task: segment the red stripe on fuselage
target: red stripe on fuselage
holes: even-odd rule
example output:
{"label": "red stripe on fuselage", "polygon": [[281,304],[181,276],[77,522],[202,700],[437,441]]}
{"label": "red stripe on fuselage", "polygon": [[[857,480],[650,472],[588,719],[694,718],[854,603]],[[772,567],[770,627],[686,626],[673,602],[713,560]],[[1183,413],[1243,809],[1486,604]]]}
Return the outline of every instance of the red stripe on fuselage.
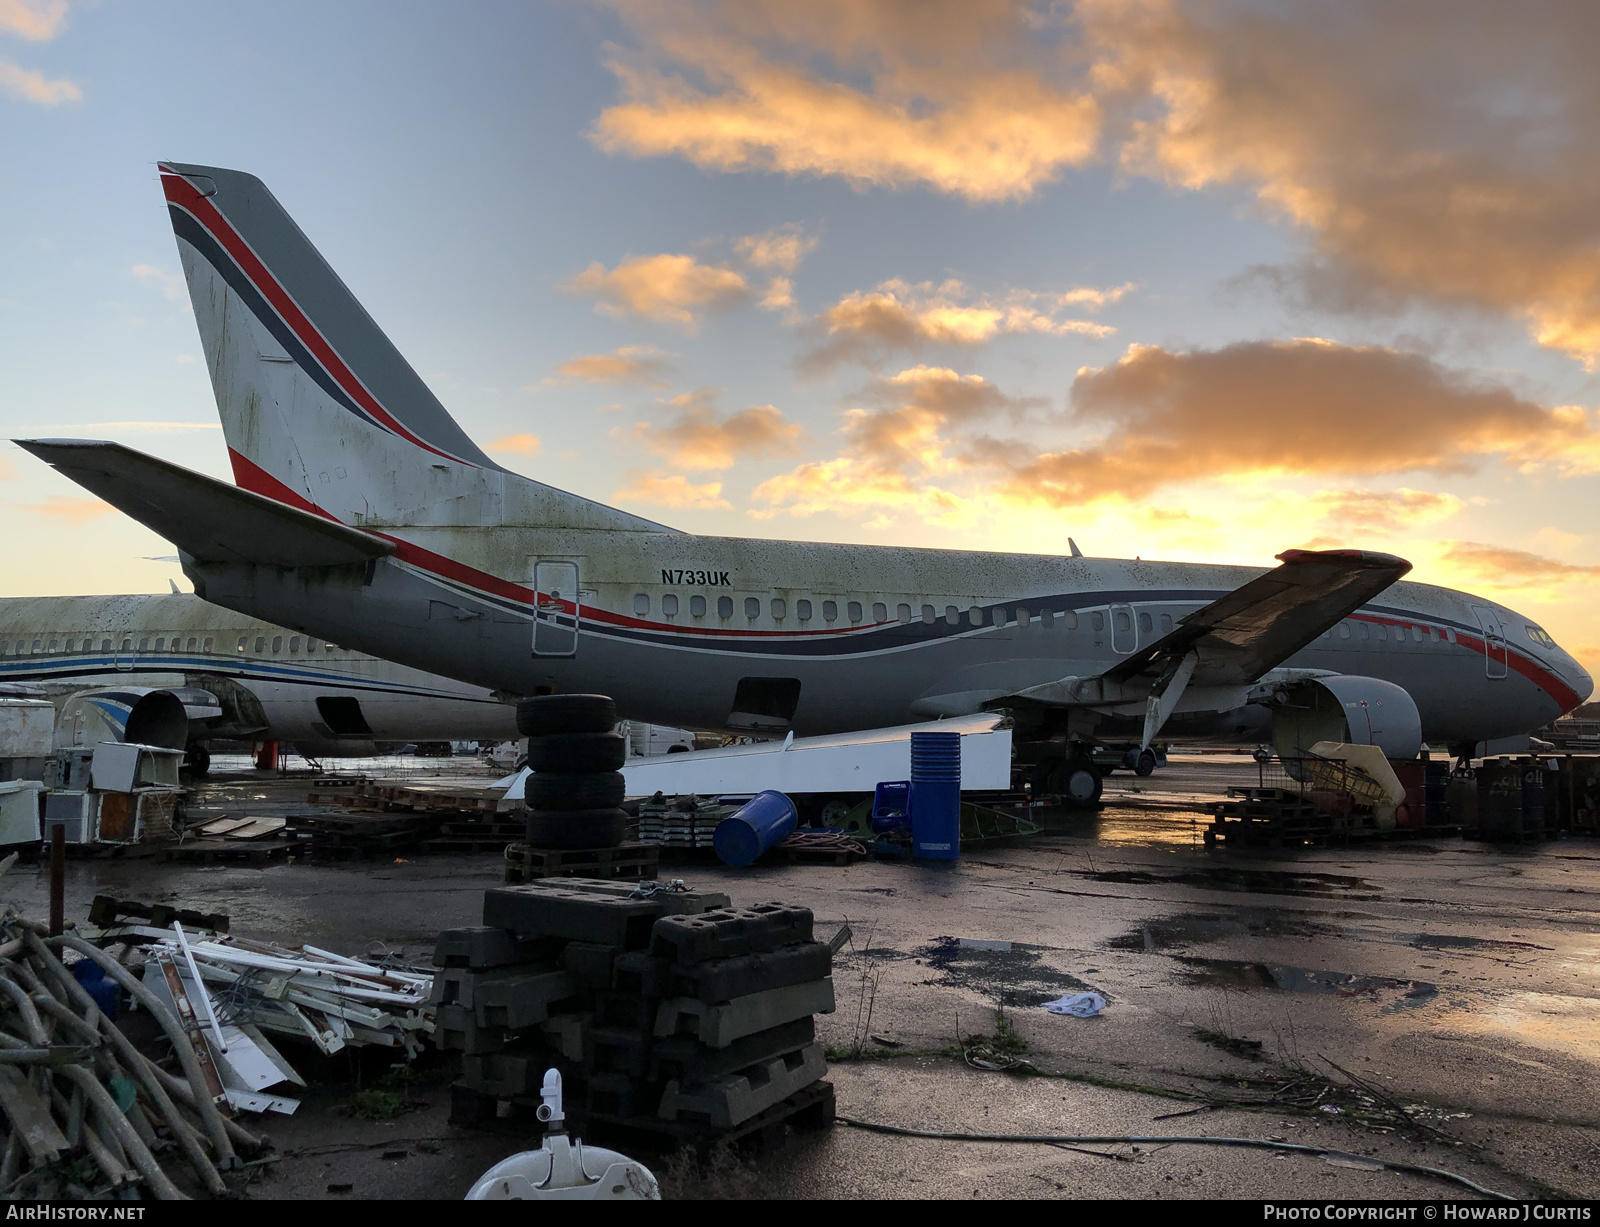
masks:
{"label": "red stripe on fuselage", "polygon": [[[1511,649],[1508,643],[1500,648],[1510,668],[1545,690],[1564,712],[1572,710],[1583,700],[1560,678],[1537,662]],[[1350,620],[1401,628],[1429,625],[1426,619],[1407,620],[1363,614],[1352,614]],[[1461,631],[1454,631],[1456,643],[1485,657],[1487,662],[1491,649],[1485,640]]]}
{"label": "red stripe on fuselage", "polygon": [[380,423],[395,433],[436,455],[473,467],[477,467],[433,446],[416,435],[385,410],[341,359],[243,239],[214,206],[180,175],[165,171],[161,176],[166,198],[194,216],[228,252],[301,341],[345,391]]}

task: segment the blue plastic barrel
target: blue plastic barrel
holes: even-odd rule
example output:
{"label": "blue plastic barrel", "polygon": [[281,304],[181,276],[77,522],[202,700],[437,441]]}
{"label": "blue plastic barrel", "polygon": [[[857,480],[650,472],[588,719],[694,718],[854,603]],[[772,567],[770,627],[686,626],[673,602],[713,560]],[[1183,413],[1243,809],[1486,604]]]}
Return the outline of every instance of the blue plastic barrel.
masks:
{"label": "blue plastic barrel", "polygon": [[787,796],[778,791],[768,790],[758,794],[717,826],[713,834],[713,847],[719,858],[729,866],[740,867],[748,865],[782,840],[796,828],[798,815],[795,805]]}
{"label": "blue plastic barrel", "polygon": [[932,859],[957,859],[959,852],[961,767],[960,734],[953,732],[912,732],[911,737],[911,816],[913,856]]}

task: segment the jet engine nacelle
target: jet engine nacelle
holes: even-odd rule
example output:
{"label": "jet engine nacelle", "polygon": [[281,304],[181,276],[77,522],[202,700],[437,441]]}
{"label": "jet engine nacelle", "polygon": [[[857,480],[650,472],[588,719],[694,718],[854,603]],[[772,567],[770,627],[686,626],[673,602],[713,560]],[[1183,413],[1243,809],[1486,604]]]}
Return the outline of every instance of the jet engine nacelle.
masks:
{"label": "jet engine nacelle", "polygon": [[1319,741],[1379,746],[1388,758],[1401,761],[1415,758],[1422,745],[1420,712],[1406,689],[1389,682],[1365,676],[1332,675],[1293,682],[1282,687],[1273,706],[1273,743],[1280,757],[1299,757]]}
{"label": "jet engine nacelle", "polygon": [[214,695],[194,688],[165,688],[124,687],[82,692],[71,695],[62,706],[56,724],[56,748],[91,747],[102,741],[125,742],[183,750],[188,746],[191,719],[204,719],[221,714]]}

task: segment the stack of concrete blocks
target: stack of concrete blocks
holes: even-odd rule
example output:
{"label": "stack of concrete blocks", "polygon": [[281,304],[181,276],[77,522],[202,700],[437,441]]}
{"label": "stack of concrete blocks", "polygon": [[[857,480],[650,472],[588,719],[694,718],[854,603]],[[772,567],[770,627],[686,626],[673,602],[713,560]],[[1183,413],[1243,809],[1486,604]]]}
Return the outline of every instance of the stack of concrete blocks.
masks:
{"label": "stack of concrete blocks", "polygon": [[598,1120],[706,1140],[739,1128],[810,1088],[808,1103],[832,1098],[812,1016],[834,1010],[830,949],[813,939],[811,911],[779,903],[732,909],[725,894],[660,891],[641,896],[621,882],[564,879],[486,891],[483,926],[441,932],[436,950],[437,1043],[463,1052],[463,1078],[455,1085],[455,1120],[482,1119],[498,1101],[536,1103],[544,1069],[554,1066],[563,1072],[569,1114],[582,1123]]}

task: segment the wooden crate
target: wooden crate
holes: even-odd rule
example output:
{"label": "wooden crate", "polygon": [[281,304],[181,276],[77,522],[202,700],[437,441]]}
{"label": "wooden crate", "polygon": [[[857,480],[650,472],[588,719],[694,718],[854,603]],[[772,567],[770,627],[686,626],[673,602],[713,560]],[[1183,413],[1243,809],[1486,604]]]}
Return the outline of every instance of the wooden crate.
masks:
{"label": "wooden crate", "polygon": [[626,843],[613,848],[591,849],[538,849],[523,843],[511,843],[505,850],[505,882],[513,884],[555,877],[575,877],[631,879],[653,879],[657,876],[661,846],[638,843]]}

